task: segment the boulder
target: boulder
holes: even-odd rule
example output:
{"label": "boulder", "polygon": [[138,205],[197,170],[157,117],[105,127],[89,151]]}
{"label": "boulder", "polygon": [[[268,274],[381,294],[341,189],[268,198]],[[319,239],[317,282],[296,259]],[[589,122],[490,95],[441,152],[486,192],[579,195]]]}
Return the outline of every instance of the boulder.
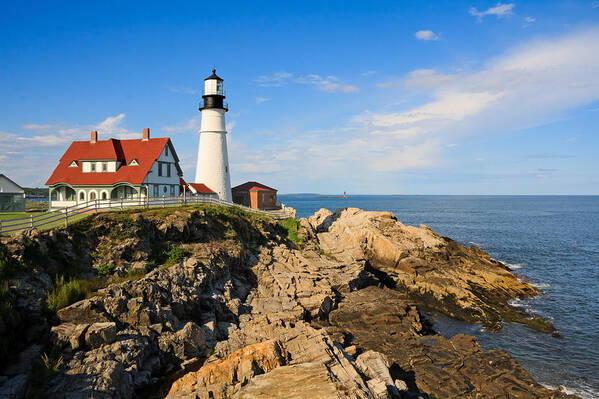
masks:
{"label": "boulder", "polygon": [[257,374],[267,373],[277,367],[286,364],[286,353],[277,340],[270,340],[248,346],[234,352],[226,358],[209,363],[203,366],[197,371],[188,373],[173,383],[167,398],[186,397],[196,395],[208,397],[208,392],[212,392],[215,399],[228,397],[239,388],[236,384],[244,384]]}
{"label": "boulder", "polygon": [[195,358],[203,355],[206,350],[206,335],[203,329],[193,322],[187,322],[181,329],[174,333],[165,333],[161,334],[158,341],[160,350],[171,357],[182,361],[188,359]]}
{"label": "boulder", "polygon": [[85,324],[108,322],[111,321],[106,313],[101,299],[97,297],[77,302],[71,305],[57,311],[58,318],[64,323]]}
{"label": "boulder", "polygon": [[51,328],[52,337],[55,344],[61,347],[65,347],[73,351],[80,349],[85,345],[85,334],[90,324],[84,324],[64,323]]}
{"label": "boulder", "polygon": [[116,337],[116,323],[112,322],[105,322],[103,323],[94,323],[90,325],[87,329],[85,333],[85,342],[88,347],[93,348],[97,348],[103,345],[111,344],[115,341]]}

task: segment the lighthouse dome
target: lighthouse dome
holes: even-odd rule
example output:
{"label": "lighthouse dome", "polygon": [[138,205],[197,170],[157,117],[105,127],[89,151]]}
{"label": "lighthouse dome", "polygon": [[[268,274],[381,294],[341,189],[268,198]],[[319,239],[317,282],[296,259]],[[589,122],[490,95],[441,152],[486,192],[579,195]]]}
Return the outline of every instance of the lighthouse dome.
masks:
{"label": "lighthouse dome", "polygon": [[203,80],[215,80],[222,81],[224,80],[217,75],[216,74],[216,69],[213,69],[212,72],[212,74]]}

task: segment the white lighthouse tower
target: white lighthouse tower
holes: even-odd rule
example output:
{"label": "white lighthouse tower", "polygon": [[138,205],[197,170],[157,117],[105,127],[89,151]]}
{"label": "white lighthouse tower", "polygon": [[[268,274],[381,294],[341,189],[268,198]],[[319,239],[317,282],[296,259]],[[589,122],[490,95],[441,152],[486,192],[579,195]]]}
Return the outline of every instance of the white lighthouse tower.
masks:
{"label": "white lighthouse tower", "polygon": [[217,76],[214,68],[211,75],[205,79],[204,87],[203,100],[200,105],[201,117],[201,125],[195,181],[204,184],[217,193],[221,200],[232,201],[226,134],[225,114],[228,110],[227,105],[224,101],[223,79]]}

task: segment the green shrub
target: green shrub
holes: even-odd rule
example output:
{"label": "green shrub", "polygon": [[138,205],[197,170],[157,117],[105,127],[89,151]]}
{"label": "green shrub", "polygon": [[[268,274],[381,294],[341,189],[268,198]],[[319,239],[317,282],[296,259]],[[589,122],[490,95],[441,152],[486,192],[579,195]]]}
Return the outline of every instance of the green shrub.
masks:
{"label": "green shrub", "polygon": [[286,218],[280,222],[280,226],[286,231],[287,237],[295,246],[299,247],[303,244],[303,240],[299,237],[298,233],[300,226],[300,224],[298,220],[294,218]]}
{"label": "green shrub", "polygon": [[85,298],[90,291],[90,287],[86,280],[76,279],[70,279],[69,281],[65,281],[64,276],[56,277],[55,287],[47,294],[47,304],[49,309],[55,312],[60,309]]}
{"label": "green shrub", "polygon": [[173,244],[169,244],[168,249],[164,253],[164,266],[168,267],[177,263],[185,257],[189,256],[190,252],[183,248],[177,246]]}
{"label": "green shrub", "polygon": [[100,264],[97,269],[98,274],[102,276],[105,276],[110,275],[114,272],[115,266],[113,263],[107,263],[103,264]]}

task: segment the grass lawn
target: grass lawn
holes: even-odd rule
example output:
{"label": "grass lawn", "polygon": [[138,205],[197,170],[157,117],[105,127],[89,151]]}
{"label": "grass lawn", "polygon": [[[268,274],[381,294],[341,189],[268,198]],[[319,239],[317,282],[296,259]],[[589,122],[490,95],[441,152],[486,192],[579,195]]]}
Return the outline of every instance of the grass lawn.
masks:
{"label": "grass lawn", "polygon": [[27,212],[10,212],[6,213],[0,213],[0,220],[8,220],[26,217],[28,217],[31,215],[36,215],[40,213],[38,212],[33,213]]}
{"label": "grass lawn", "polygon": [[[46,212],[14,212],[12,213],[0,213],[0,221],[9,221],[15,219],[26,217],[35,216],[41,216]],[[43,226],[37,227],[40,230],[48,230],[53,228],[60,227],[64,226],[64,217],[58,217],[57,220],[51,222]],[[90,214],[80,214],[73,216],[69,216],[69,224],[70,224],[83,219],[87,217]],[[10,235],[16,232],[6,233],[2,232],[1,235]],[[18,222],[24,222],[23,220]]]}

